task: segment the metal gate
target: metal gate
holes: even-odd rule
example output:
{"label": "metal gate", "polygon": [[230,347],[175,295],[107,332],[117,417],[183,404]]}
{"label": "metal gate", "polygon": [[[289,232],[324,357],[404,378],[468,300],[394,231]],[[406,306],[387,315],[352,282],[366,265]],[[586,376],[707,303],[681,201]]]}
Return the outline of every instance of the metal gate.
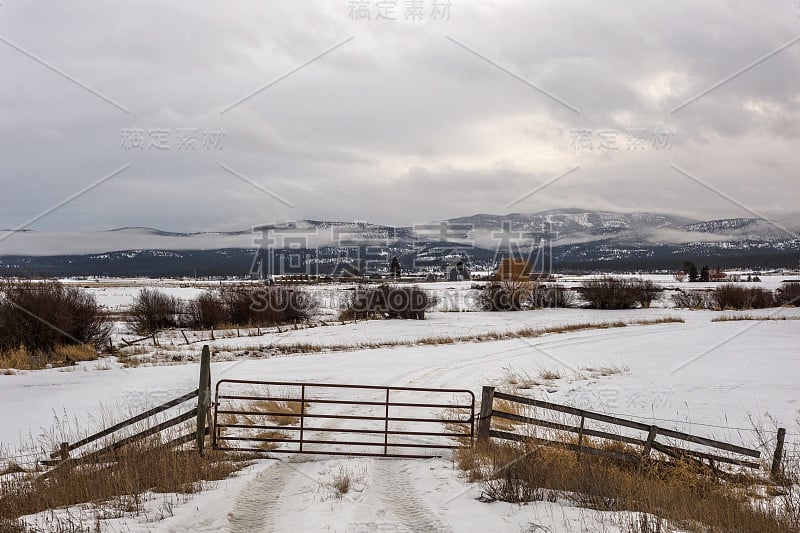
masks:
{"label": "metal gate", "polygon": [[[212,444],[218,450],[362,456],[403,457],[419,458],[435,456],[434,450],[451,449],[470,444],[474,436],[474,395],[470,390],[338,384],[258,381],[226,379],[217,383],[215,396]],[[415,453],[401,453],[405,449]]]}

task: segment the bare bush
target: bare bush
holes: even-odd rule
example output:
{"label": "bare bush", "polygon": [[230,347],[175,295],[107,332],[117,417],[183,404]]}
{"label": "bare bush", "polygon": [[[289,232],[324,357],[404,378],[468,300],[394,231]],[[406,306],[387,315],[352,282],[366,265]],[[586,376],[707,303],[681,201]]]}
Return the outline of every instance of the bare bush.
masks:
{"label": "bare bush", "polygon": [[339,319],[377,318],[375,317],[417,319],[421,320],[425,318],[425,312],[435,306],[438,300],[417,286],[394,286],[385,284],[373,287],[362,286],[357,288],[343,303]]}
{"label": "bare bush", "polygon": [[763,288],[755,287],[747,287],[734,284],[725,284],[715,289],[713,293],[713,299],[717,308],[721,310],[730,309],[755,309],[773,307],[776,303],[775,298],[772,291]]}
{"label": "bare bush", "polygon": [[777,292],[776,298],[781,305],[789,305],[800,306],[800,282],[787,282],[781,284],[781,285]]}
{"label": "bare bush", "polygon": [[137,333],[143,335],[148,335],[164,329],[179,327],[183,310],[182,302],[177,298],[154,289],[144,288],[135,297],[130,311],[131,317],[131,324]]}
{"label": "bare bush", "polygon": [[483,286],[479,295],[480,308],[485,311],[519,311],[530,305],[533,292],[533,286],[530,282],[520,281],[507,280],[500,282],[491,282]]}
{"label": "bare bush", "polygon": [[715,305],[712,297],[710,293],[706,291],[694,290],[687,291],[680,291],[672,295],[672,299],[675,307],[693,309],[712,309]]}
{"label": "bare bush", "polygon": [[225,288],[221,291],[220,296],[227,310],[229,322],[234,325],[253,326],[293,323],[309,320],[317,311],[317,302],[307,290],[293,286],[274,285],[256,287],[246,286]]}
{"label": "bare bush", "polygon": [[220,297],[218,293],[210,291],[205,291],[187,303],[186,308],[186,317],[184,321],[184,325],[194,328],[201,329],[207,329],[218,328],[232,323],[228,315],[225,304]]}
{"label": "bare bush", "polygon": [[574,307],[576,300],[576,296],[575,292],[561,285],[557,284],[547,285],[543,283],[536,283],[531,290],[531,303],[532,307],[537,309],[544,308],[567,308]]}
{"label": "bare bush", "polygon": [[9,282],[0,286],[0,350],[6,351],[20,349],[42,354],[52,354],[57,347],[63,345],[79,345],[83,344],[97,346],[106,342],[112,325],[102,316],[99,307],[93,295],[79,288],[67,287],[58,282],[52,281],[34,282]]}
{"label": "bare bush", "polygon": [[658,295],[663,289],[651,280],[638,280],[638,302],[642,308],[649,308],[652,302],[658,298]]}
{"label": "bare bush", "polygon": [[586,281],[583,286],[577,289],[590,308],[599,309],[631,309],[637,306],[648,307],[661,289],[651,281],[606,276],[601,278]]}

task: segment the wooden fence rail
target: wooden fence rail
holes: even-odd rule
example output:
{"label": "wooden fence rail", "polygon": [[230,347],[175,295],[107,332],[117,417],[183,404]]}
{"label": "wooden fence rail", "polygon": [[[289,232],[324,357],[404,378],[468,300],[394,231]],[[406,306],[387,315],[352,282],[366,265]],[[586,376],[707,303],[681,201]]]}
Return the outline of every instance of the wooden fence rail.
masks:
{"label": "wooden fence rail", "polygon": [[[673,458],[690,458],[730,464],[752,468],[760,468],[762,464],[745,458],[759,459],[761,455],[759,451],[709,438],[595,412],[496,391],[491,387],[484,387],[477,435],[480,442],[492,437],[515,441],[532,441],[542,445],[561,447],[580,454],[600,455],[631,462],[637,462],[650,455],[653,450]],[[578,443],[550,440],[491,428],[491,418],[498,418],[529,426],[535,426],[578,435]],[[494,398],[559,413],[580,417],[580,424],[572,425],[498,410],[494,408]],[[590,437],[620,442],[630,445],[641,447],[641,453],[637,455],[612,451],[587,445],[583,440]],[[636,438],[609,431],[587,428],[585,420],[593,420],[611,425],[641,431],[647,435],[642,438]],[[723,450],[743,457],[732,457],[656,442],[658,436],[665,437],[714,449]]]}
{"label": "wooden fence rail", "polygon": [[[167,445],[175,446],[196,440],[198,449],[202,454],[204,438],[209,434],[208,411],[211,396],[210,351],[208,346],[204,346],[201,359],[200,385],[206,385],[145,411],[72,443],[63,442],[59,449],[50,454],[50,459],[42,460],[41,463],[48,466],[53,466],[68,462],[92,460],[113,452],[127,445],[141,440],[193,419],[197,421],[196,430],[171,440]],[[111,435],[134,424],[146,421],[159,414],[197,398],[196,406],[169,419],[150,426],[134,434],[120,438],[97,450],[93,450],[73,458],[69,453]]]}

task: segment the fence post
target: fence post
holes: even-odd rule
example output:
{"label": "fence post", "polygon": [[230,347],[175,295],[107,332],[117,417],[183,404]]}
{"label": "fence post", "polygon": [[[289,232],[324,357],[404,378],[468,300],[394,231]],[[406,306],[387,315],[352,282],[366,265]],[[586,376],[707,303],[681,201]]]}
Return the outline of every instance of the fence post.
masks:
{"label": "fence post", "polygon": [[483,386],[482,391],[481,408],[478,419],[477,436],[478,442],[487,441],[490,437],[489,433],[490,429],[491,415],[493,409],[494,387],[490,386]]}
{"label": "fence post", "polygon": [[658,432],[658,427],[654,425],[651,425],[645,445],[642,453],[643,457],[649,457],[652,446],[656,436]]}
{"label": "fence post", "polygon": [[580,426],[579,431],[578,445],[577,454],[577,461],[580,462],[581,458],[582,444],[583,440],[583,436],[585,421],[585,417],[581,416]]}
{"label": "fence post", "polygon": [[198,452],[202,455],[204,446],[206,425],[206,417],[211,397],[210,382],[211,378],[210,371],[210,350],[208,345],[204,345],[202,350],[198,391],[198,396],[196,434],[196,443]]}
{"label": "fence post", "polygon": [[62,461],[66,461],[69,460],[69,443],[65,442],[62,442],[60,446],[59,454]]}
{"label": "fence post", "polygon": [[783,454],[783,450],[786,431],[786,428],[778,428],[777,441],[772,463],[771,470],[771,476],[773,479],[778,477],[780,473],[781,468],[781,462]]}

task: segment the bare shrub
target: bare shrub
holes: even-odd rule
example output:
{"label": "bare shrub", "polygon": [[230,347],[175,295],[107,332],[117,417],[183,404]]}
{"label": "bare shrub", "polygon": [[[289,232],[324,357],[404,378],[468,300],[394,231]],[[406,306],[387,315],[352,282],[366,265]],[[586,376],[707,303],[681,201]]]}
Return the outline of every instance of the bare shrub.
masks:
{"label": "bare shrub", "polygon": [[137,333],[143,335],[150,335],[163,329],[179,327],[183,308],[181,301],[177,298],[152,288],[144,288],[135,296],[130,310],[131,324]]}
{"label": "bare shrub", "polygon": [[649,308],[654,300],[658,298],[658,295],[663,289],[651,280],[638,280],[638,302],[642,308]]}
{"label": "bare shrub", "polygon": [[577,289],[590,308],[597,309],[630,309],[634,308],[643,301],[642,289],[642,282],[638,280],[607,276],[597,279],[586,281],[583,286]]}
{"label": "bare shrub", "polygon": [[300,322],[308,320],[317,312],[317,302],[307,290],[295,286],[273,285],[254,287],[248,286],[228,287],[221,290],[220,295],[228,314],[229,323],[233,325],[250,326],[258,326]]}
{"label": "bare shrub", "polygon": [[479,300],[481,309],[485,311],[519,311],[530,305],[533,292],[533,285],[529,282],[523,281],[505,280],[501,282],[491,282],[483,286],[479,294]]}
{"label": "bare shrub", "polygon": [[742,286],[734,284],[725,284],[715,289],[713,293],[713,299],[717,308],[722,310],[729,309],[755,309],[772,307],[776,304],[774,295],[771,291],[763,288]]}
{"label": "bare shrub", "polygon": [[30,355],[43,355],[43,362],[50,363],[50,356],[59,345],[101,345],[107,341],[112,326],[102,315],[94,296],[80,288],[67,287],[56,281],[27,282],[9,282],[0,286],[0,352],[18,351],[15,357],[20,358],[25,351]]}
{"label": "bare shrub", "polygon": [[186,317],[184,321],[184,325],[198,329],[207,329],[218,328],[232,323],[228,315],[225,304],[220,297],[218,293],[210,291],[205,291],[187,303],[186,308]]}
{"label": "bare shrub", "polygon": [[343,320],[365,318],[365,319],[381,317],[385,318],[424,319],[426,311],[434,307],[437,303],[437,299],[429,294],[424,290],[416,286],[396,286],[384,284],[375,287],[365,286],[356,288],[353,292],[343,303],[339,319]]}
{"label": "bare shrub", "polygon": [[574,307],[576,300],[575,292],[559,284],[548,285],[543,283],[537,283],[532,286],[530,301],[531,299],[531,306],[536,309],[547,308],[567,308]]}
{"label": "bare shrub", "polygon": [[687,291],[680,291],[672,295],[672,299],[675,307],[682,308],[694,309],[698,310],[703,309],[712,309],[715,305],[712,297],[710,293],[706,291],[696,290],[689,290]]}
{"label": "bare shrub", "polygon": [[782,305],[787,305],[800,306],[800,282],[786,282],[781,284],[780,288],[778,289],[776,297],[778,302]]}

